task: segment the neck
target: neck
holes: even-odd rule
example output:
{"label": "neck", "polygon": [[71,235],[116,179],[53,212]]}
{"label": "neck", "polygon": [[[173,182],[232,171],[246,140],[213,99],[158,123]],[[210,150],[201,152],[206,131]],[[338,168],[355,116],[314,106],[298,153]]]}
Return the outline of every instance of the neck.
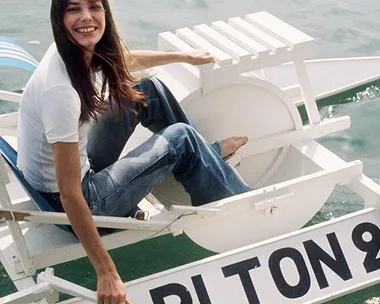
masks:
{"label": "neck", "polygon": [[83,55],[85,62],[88,68],[89,66],[90,68],[91,61],[93,57],[93,52],[89,51],[84,51],[84,55]]}

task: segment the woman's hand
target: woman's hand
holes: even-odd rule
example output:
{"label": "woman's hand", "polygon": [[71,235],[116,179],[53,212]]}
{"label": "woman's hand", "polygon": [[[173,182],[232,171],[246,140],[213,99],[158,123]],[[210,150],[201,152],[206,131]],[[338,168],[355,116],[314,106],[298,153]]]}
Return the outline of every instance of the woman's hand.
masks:
{"label": "woman's hand", "polygon": [[187,54],[187,58],[186,62],[193,65],[200,65],[212,62],[215,62],[215,58],[208,52],[201,49],[195,51],[186,53]]}
{"label": "woman's hand", "polygon": [[126,289],[122,282],[112,259],[108,253],[100,237],[93,219],[92,215],[82,192],[81,181],[81,171],[79,147],[77,142],[70,143],[62,142],[52,144],[57,179],[62,205],[68,217],[76,235],[79,239],[85,250],[97,274],[98,303],[103,304],[131,304],[126,297]]}
{"label": "woman's hand", "polygon": [[126,293],[126,289],[117,272],[112,274],[108,274],[98,275],[97,288],[98,304],[132,304],[128,299]]}

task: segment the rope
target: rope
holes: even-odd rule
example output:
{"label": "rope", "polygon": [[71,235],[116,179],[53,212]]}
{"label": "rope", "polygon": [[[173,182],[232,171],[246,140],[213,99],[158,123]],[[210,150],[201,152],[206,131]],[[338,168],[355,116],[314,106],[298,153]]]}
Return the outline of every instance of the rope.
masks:
{"label": "rope", "polygon": [[138,241],[129,244],[135,244],[153,238],[158,235],[162,232],[167,229],[182,218],[188,216],[194,215],[197,213],[195,212],[188,214],[182,214],[180,215],[171,222],[164,227],[153,234]]}

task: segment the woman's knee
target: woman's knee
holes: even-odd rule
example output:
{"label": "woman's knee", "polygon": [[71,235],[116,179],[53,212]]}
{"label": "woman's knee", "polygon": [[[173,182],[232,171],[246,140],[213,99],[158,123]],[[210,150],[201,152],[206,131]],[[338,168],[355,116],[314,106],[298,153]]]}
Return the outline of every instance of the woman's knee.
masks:
{"label": "woman's knee", "polygon": [[157,95],[157,91],[155,86],[151,80],[152,79],[147,78],[143,78],[138,84],[137,87],[139,91],[145,93],[148,97],[152,95]]}
{"label": "woman's knee", "polygon": [[169,126],[163,130],[162,129],[161,135],[165,137],[172,147],[178,152],[182,151],[186,151],[197,150],[196,146],[197,147],[200,140],[202,140],[200,136],[194,128],[184,123],[176,123]]}
{"label": "woman's knee", "polygon": [[177,139],[181,138],[182,139],[190,137],[190,138],[193,137],[196,132],[194,128],[187,124],[183,123],[176,123],[174,124],[169,126],[163,130],[163,135],[171,139]]}

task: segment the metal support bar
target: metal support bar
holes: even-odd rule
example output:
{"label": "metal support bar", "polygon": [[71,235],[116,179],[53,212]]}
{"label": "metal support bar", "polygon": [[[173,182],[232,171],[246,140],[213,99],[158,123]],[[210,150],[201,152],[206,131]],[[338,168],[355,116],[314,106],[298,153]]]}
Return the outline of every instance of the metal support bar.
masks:
{"label": "metal support bar", "polygon": [[30,303],[46,299],[47,303],[55,303],[58,299],[58,295],[55,291],[51,289],[48,282],[44,282],[42,283],[7,296],[0,298],[0,304],[21,304]]}
{"label": "metal support bar", "polygon": [[43,283],[48,283],[49,287],[53,288],[53,289],[68,295],[81,298],[81,299],[89,301],[92,303],[97,303],[97,293],[88,289],[70,282],[59,278],[44,272],[39,274],[37,280],[40,283],[45,282]]}
{"label": "metal support bar", "polygon": [[5,184],[7,180],[4,180],[4,174],[6,174],[4,170],[4,166],[2,157],[0,157],[0,161],[2,165],[0,177],[0,206],[3,207],[9,208],[9,213],[12,218],[6,218],[8,226],[16,247],[19,254],[19,258],[23,267],[23,269],[26,275],[31,276],[35,274],[36,270],[34,266],[22,232],[19,223],[14,221],[14,214],[12,210],[12,206],[10,198]]}
{"label": "metal support bar", "polygon": [[[104,216],[92,216],[97,227],[102,228],[124,229],[129,230],[141,230],[156,231],[167,227],[172,222],[169,220],[156,220],[152,219],[144,220],[139,220],[131,218]],[[5,218],[6,220],[15,222],[24,221],[38,223],[61,225],[71,225],[66,213],[62,213],[39,211],[27,211],[21,210],[13,211],[6,208],[0,208],[0,219]]]}
{"label": "metal support bar", "polygon": [[314,96],[311,86],[309,78],[307,73],[305,64],[303,60],[295,59],[294,62],[301,86],[301,90],[303,94],[305,102],[305,107],[309,118],[310,124],[320,124],[321,120],[317,105]]}

